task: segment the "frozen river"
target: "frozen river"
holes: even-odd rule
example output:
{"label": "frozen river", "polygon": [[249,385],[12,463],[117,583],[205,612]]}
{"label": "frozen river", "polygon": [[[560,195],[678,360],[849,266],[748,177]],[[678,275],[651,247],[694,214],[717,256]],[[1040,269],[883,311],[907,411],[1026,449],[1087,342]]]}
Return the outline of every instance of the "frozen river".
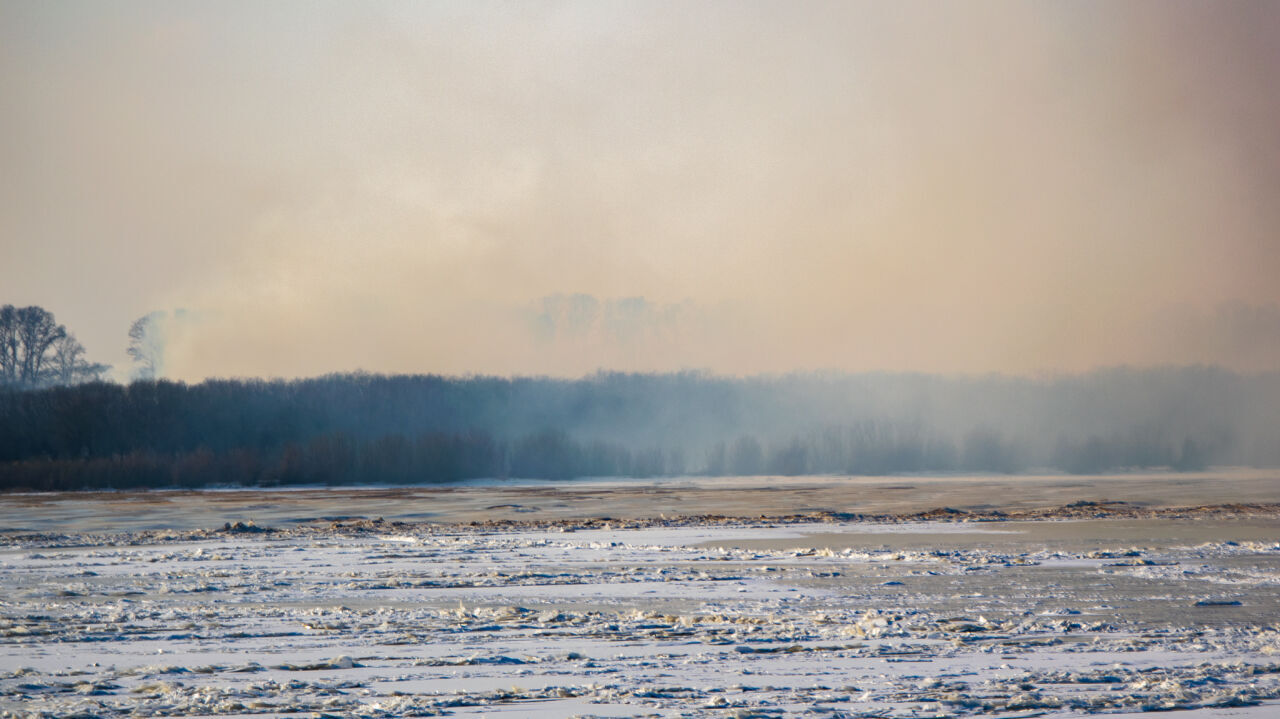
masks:
{"label": "frozen river", "polygon": [[[1270,508],[1196,514],[982,522],[799,520],[789,521],[556,521],[484,525],[363,521],[291,523],[280,531],[141,531],[106,533],[93,526],[22,527],[0,536],[0,716],[316,716],[992,717],[1069,716],[1176,709],[1188,719],[1279,716],[1280,698],[1280,517]],[[580,516],[626,513],[604,505]],[[349,506],[328,508],[326,516],[350,516]],[[269,504],[275,493],[246,493]]]}
{"label": "frozen river", "polygon": [[1280,472],[1247,469],[1227,469],[1204,473],[1092,475],[1008,475],[743,477],[581,480],[548,482],[486,480],[447,485],[335,488],[256,489],[0,494],[0,532],[115,532],[165,528],[184,530],[214,527],[226,521],[255,521],[260,525],[283,527],[348,518],[383,518],[389,521],[452,523],[479,521],[560,521],[594,517],[643,518],[705,514],[750,517],[832,512],[896,516],[945,506],[970,510],[1026,511],[1060,507],[1077,501],[1122,502],[1145,508],[1280,502]]}

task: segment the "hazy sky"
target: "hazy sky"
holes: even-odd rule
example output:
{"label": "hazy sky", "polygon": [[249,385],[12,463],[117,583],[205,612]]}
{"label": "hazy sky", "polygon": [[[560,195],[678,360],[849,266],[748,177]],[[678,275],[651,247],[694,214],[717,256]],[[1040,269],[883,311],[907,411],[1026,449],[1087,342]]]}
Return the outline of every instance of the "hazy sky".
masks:
{"label": "hazy sky", "polygon": [[1280,3],[1268,2],[578,2],[0,2],[0,303],[44,305],[81,338],[93,359],[123,366],[128,324],[146,312],[185,310],[166,325],[168,376],[307,375],[339,370],[580,374],[600,367],[651,370],[695,367],[733,373],[818,368],[1030,373],[1116,364],[1214,362],[1245,370],[1280,369]]}

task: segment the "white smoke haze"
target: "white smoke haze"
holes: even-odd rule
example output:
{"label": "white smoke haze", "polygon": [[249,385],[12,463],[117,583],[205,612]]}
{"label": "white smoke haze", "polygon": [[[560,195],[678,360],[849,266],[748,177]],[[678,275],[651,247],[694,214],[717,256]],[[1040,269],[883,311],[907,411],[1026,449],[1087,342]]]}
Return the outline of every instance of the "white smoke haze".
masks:
{"label": "white smoke haze", "polygon": [[[124,365],[125,333],[133,320],[156,309],[194,313],[166,345],[166,376],[189,381],[211,376],[303,376],[342,371],[582,375],[598,368],[753,373],[819,368],[970,373],[1077,372],[1101,365],[1213,363],[1248,372],[1280,370],[1280,342],[1275,327],[1280,271],[1280,96],[1272,87],[1280,65],[1280,8],[1264,3],[1133,2],[825,3],[559,3],[432,5],[403,3],[0,4],[0,251],[4,302],[45,305],[81,337],[92,359]],[[542,334],[530,328],[551,298],[594,297],[601,318],[591,332]]]}

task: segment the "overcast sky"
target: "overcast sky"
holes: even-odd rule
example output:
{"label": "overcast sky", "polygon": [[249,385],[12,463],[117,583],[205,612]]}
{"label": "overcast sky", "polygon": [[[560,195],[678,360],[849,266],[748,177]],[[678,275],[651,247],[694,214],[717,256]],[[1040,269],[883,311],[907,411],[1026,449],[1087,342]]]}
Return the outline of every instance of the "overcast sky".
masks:
{"label": "overcast sky", "polygon": [[0,303],[44,305],[83,340],[91,358],[124,366],[128,324],[149,311],[169,311],[164,369],[170,377],[310,375],[333,371],[581,374],[601,367],[631,370],[698,368],[737,373],[816,368],[1028,373],[1084,370],[1098,365],[1212,362],[1244,370],[1280,370],[1280,3],[1264,2],[534,2],[0,2]]}

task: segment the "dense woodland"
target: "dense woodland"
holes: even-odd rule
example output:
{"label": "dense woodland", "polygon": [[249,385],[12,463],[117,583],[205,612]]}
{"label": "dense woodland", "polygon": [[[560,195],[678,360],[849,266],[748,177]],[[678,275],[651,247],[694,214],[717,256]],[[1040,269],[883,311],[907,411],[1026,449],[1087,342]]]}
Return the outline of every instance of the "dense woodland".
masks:
{"label": "dense woodland", "polygon": [[208,381],[196,384],[148,380],[125,385],[100,382],[26,390],[0,389],[0,488],[7,490],[375,483],[383,484],[448,482],[468,478],[568,478],[590,476],[873,474],[921,472],[1014,472],[1042,469],[1081,473],[1150,468],[1192,470],[1220,464],[1280,466],[1280,375],[1241,375],[1218,369],[1197,367],[1140,370],[1120,369],[1038,379],[890,374],[811,374],[733,378],[702,374],[600,374],[582,379],[345,375],[290,381]]}

